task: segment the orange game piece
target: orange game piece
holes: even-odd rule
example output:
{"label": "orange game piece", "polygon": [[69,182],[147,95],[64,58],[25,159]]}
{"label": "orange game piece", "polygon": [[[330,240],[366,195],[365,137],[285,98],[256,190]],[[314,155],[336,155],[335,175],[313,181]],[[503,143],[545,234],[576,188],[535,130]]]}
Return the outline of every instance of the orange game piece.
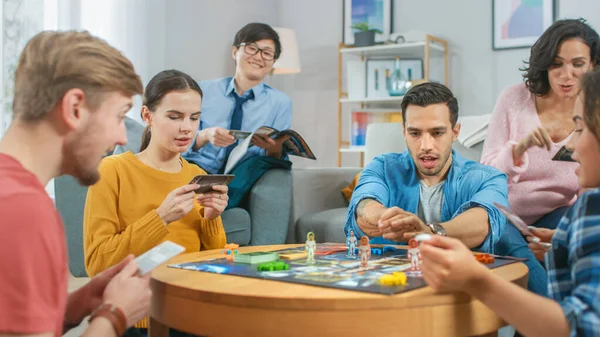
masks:
{"label": "orange game piece", "polygon": [[223,254],[226,255],[226,259],[229,260],[233,260],[234,256],[234,255],[238,254],[238,250],[236,249],[240,246],[237,244],[231,243],[226,245],[225,245],[223,249]]}

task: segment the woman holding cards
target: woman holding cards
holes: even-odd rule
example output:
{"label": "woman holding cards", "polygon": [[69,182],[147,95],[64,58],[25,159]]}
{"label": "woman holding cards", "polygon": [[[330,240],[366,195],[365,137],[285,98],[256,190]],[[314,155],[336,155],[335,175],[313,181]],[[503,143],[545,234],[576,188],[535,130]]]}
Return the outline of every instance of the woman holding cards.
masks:
{"label": "woman holding cards", "polygon": [[545,258],[548,271],[550,299],[533,294],[510,282],[504,280],[476,261],[471,251],[456,239],[436,236],[420,245],[423,261],[422,270],[425,281],[436,291],[464,291],[477,298],[525,336],[600,336],[600,302],[598,298],[598,287],[600,283],[600,211],[597,206],[600,202],[600,171],[597,166],[600,161],[600,71],[584,75],[581,94],[576,99],[573,121],[576,126],[567,146],[574,149],[573,157],[580,165],[575,170],[579,185],[590,190],[582,194],[560,221],[552,240],[552,248]]}
{"label": "woman holding cards", "polygon": [[[567,209],[577,198],[579,187],[573,172],[577,166],[575,162],[551,160],[562,149],[572,136],[575,125],[571,119],[574,105],[580,86],[579,81],[587,73],[595,68],[600,57],[600,36],[583,20],[569,20],[557,20],[549,27],[532,47],[529,61],[524,68],[524,83],[509,87],[501,93],[492,115],[482,155],[482,163],[494,166],[508,175],[510,208],[528,225],[541,228],[531,230],[537,237],[528,237],[529,241],[549,242],[560,219]],[[509,223],[495,248],[498,255],[508,255],[542,260],[548,246],[532,242],[529,246],[518,230]],[[540,276],[539,280],[529,285],[529,289],[539,294],[545,294],[547,280]]]}
{"label": "woman holding cards", "polygon": [[[166,240],[174,242],[185,247],[187,252],[194,252],[225,247],[226,238],[220,215],[228,204],[227,186],[213,186],[214,192],[196,195],[194,191],[200,185],[189,183],[195,176],[207,174],[196,165],[190,164],[180,156],[191,144],[199,123],[202,92],[196,81],[186,74],[175,70],[166,70],[153,77],[145,89],[143,100],[142,116],[148,125],[144,132],[140,154],[129,152],[104,158],[99,169],[101,180],[89,188],[84,213],[84,248],[86,271],[92,276],[110,267],[130,254],[139,255]],[[148,327],[145,320],[138,323],[135,327]]]}
{"label": "woman holding cards", "polygon": [[600,56],[600,36],[582,20],[559,20],[549,27],[532,47],[529,61],[524,68],[524,83],[509,87],[502,92],[493,111],[482,155],[482,163],[496,167],[508,175],[509,183],[509,202],[512,210],[529,225],[554,229],[567,207],[575,201],[579,188],[573,170],[578,166],[575,162],[552,161],[552,157],[565,145],[571,136],[575,125],[571,119],[575,100],[580,88],[579,84],[580,78],[588,72],[594,69]]}

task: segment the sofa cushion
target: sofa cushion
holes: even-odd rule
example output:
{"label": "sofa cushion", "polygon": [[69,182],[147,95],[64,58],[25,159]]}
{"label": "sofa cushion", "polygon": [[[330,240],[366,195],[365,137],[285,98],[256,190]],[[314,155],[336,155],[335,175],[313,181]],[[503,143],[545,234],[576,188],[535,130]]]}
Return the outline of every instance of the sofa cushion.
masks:
{"label": "sofa cushion", "polygon": [[316,242],[345,242],[346,238],[343,230],[347,216],[347,207],[342,207],[319,212],[317,213],[309,213],[300,217],[296,223],[297,237],[301,243],[306,241],[306,236],[308,232],[314,232]]}
{"label": "sofa cushion", "polygon": [[235,243],[241,245],[248,245],[251,238],[251,222],[250,215],[244,208],[232,208],[222,213],[222,219],[227,239],[227,243]]}

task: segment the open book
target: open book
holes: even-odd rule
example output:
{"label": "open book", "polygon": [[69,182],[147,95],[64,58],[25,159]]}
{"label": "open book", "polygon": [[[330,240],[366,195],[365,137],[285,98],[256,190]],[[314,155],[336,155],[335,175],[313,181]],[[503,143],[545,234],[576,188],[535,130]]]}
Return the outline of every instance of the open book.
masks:
{"label": "open book", "polygon": [[240,140],[237,146],[233,149],[228,157],[224,173],[226,174],[230,172],[244,156],[250,147],[254,145],[251,144],[252,136],[255,134],[263,135],[275,139],[288,135],[291,137],[283,143],[283,151],[289,155],[293,155],[315,160],[316,158],[304,139],[296,132],[292,130],[286,130],[280,131],[267,126],[263,126],[253,132],[231,130],[230,132],[236,139]]}

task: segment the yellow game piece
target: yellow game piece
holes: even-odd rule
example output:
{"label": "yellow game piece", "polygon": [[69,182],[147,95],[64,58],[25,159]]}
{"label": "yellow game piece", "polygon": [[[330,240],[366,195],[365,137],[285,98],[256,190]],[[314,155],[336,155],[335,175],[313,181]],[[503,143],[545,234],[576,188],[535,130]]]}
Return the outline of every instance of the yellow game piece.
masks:
{"label": "yellow game piece", "polygon": [[381,277],[380,276],[379,283],[382,285],[392,286],[397,285],[402,285],[406,284],[407,278],[406,274],[403,272],[394,272],[391,274],[385,275]]}

